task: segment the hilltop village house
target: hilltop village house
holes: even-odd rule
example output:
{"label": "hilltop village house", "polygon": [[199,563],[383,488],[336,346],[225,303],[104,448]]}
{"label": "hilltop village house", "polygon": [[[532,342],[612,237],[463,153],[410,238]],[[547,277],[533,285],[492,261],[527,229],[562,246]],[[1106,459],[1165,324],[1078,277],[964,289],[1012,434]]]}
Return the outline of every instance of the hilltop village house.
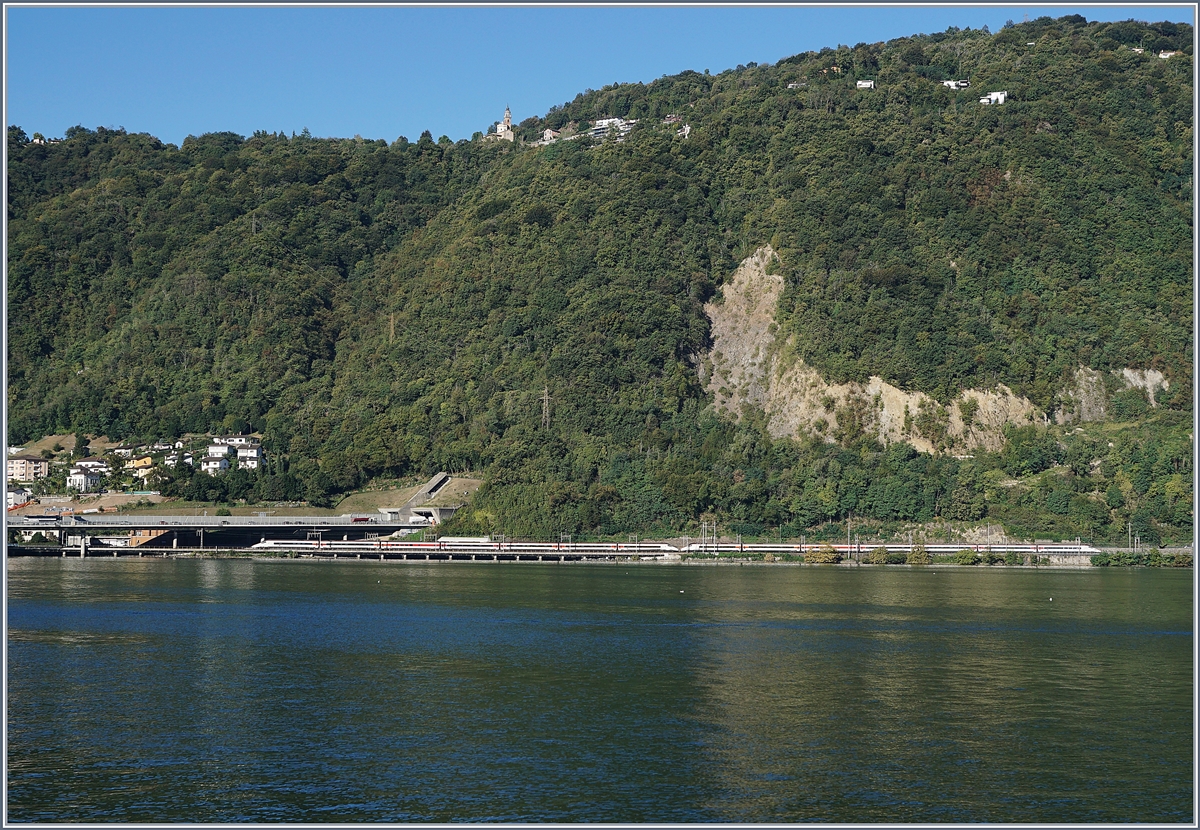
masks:
{"label": "hilltop village house", "polygon": [[[562,136],[562,131],[551,128],[544,129],[541,139],[530,143],[530,146],[545,146],[561,140],[572,140],[582,138],[586,136],[598,140],[604,140],[612,136],[619,142],[624,141],[637,123],[639,119],[626,119],[619,117],[598,118],[588,130],[571,135]],[[496,131],[484,136],[484,140],[499,141],[497,140],[515,141],[515,134],[512,128],[511,110],[506,106],[503,121],[496,123]],[[663,125],[676,124],[683,120],[677,115],[669,115],[663,121]],[[690,126],[685,124],[676,131],[677,136],[686,138],[690,131]]]}
{"label": "hilltop village house", "polygon": [[575,140],[586,136],[599,140],[605,140],[610,134],[614,135],[617,142],[623,141],[637,123],[636,119],[626,120],[618,117],[598,119],[589,130],[565,137],[561,136],[561,131],[552,129],[544,130],[542,139],[533,143],[533,146],[545,146],[561,140]]}
{"label": "hilltop village house", "polygon": [[[980,104],[985,105],[1005,104],[1008,93],[1007,91],[994,91],[978,99]],[[957,80],[945,80],[938,82],[949,89],[956,91],[971,88],[971,81],[967,79],[959,79]],[[876,81],[872,79],[864,79],[855,81],[856,90],[876,89]],[[807,86],[807,81],[794,81],[787,84],[787,89],[800,89]],[[826,70],[821,70],[822,75],[832,71],[836,74],[841,74],[841,68],[834,66]],[[1161,56],[1169,56],[1167,52]]]}
{"label": "hilltop village house", "polygon": [[637,123],[637,119],[627,120],[617,117],[598,119],[587,133],[590,137],[600,140],[607,138],[612,133],[616,133],[616,141],[623,141]]}

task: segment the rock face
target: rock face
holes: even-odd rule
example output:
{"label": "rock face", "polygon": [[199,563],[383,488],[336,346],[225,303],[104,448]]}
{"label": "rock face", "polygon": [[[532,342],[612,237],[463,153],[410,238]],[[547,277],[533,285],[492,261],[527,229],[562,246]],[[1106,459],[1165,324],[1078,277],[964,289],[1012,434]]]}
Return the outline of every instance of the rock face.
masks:
{"label": "rock face", "polygon": [[1108,385],[1104,373],[1081,366],[1075,373],[1072,384],[1061,392],[1062,405],[1055,413],[1056,422],[1062,424],[1103,420],[1107,418],[1110,388],[1140,388],[1146,396],[1150,407],[1156,408],[1158,404],[1156,399],[1159,389],[1169,390],[1170,384],[1163,374],[1156,370],[1143,370],[1128,368],[1110,374]]}
{"label": "rock face", "polygon": [[[779,256],[766,245],[742,262],[730,282],[724,285],[721,298],[704,306],[712,324],[713,349],[700,357],[700,377],[716,406],[740,417],[747,405],[765,413],[769,432],[776,437],[818,434],[829,440],[847,440],[864,433],[877,437],[883,444],[905,441],[920,451],[970,452],[975,449],[994,451],[1003,447],[1003,428],[1009,424],[1048,423],[1050,419],[1031,402],[1002,385],[990,390],[968,389],[946,407],[921,392],[906,392],[873,375],[867,383],[829,384],[795,353],[793,339],[780,337],[774,315],[784,286],[783,277],[770,273]],[[1081,367],[1060,396],[1063,404],[1053,415],[1058,424],[1103,420],[1107,417],[1110,387],[1141,388],[1155,407],[1157,390],[1170,388],[1162,372],[1127,368],[1106,378],[1103,372]]]}
{"label": "rock face", "polygon": [[1161,372],[1154,370],[1139,370],[1126,368],[1121,371],[1121,377],[1128,387],[1142,388],[1147,395],[1151,407],[1157,407],[1156,393],[1159,388],[1169,390],[1169,383]]}
{"label": "rock face", "polygon": [[744,405],[749,404],[765,410],[778,391],[771,386],[770,379],[778,362],[775,314],[784,284],[781,276],[767,274],[769,267],[779,259],[770,246],[765,246],[742,262],[731,283],[725,284],[721,301],[706,303],[705,310],[712,324],[713,349],[702,359],[701,377],[714,397],[716,406],[739,415]]}
{"label": "rock face", "polygon": [[1073,384],[1062,392],[1063,405],[1056,413],[1056,421],[1061,424],[1076,422],[1098,421],[1107,418],[1107,403],[1108,397],[1102,373],[1094,370],[1081,367],[1075,373]]}
{"label": "rock face", "polygon": [[742,262],[731,281],[724,286],[721,299],[705,305],[712,324],[713,348],[700,358],[700,375],[716,406],[740,417],[747,405],[764,411],[769,432],[776,437],[818,434],[830,440],[847,440],[864,433],[876,436],[883,444],[904,441],[923,452],[938,450],[968,453],[974,449],[998,450],[1002,445],[1004,425],[1046,421],[1046,417],[1028,400],[1018,396],[1002,385],[992,390],[968,390],[946,407],[921,392],[906,392],[874,376],[866,383],[830,384],[795,354],[791,338],[780,338],[774,316],[784,284],[781,276],[768,273],[779,257],[766,245]]}

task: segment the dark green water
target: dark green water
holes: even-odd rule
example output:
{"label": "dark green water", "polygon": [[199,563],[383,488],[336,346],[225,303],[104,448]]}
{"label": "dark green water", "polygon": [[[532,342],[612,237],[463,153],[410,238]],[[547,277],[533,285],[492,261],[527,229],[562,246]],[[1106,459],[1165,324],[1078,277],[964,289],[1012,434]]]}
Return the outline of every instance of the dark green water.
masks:
{"label": "dark green water", "polygon": [[16,559],[8,562],[8,821],[253,821],[980,822],[1191,822],[1193,818],[1193,585],[1190,571],[741,567]]}

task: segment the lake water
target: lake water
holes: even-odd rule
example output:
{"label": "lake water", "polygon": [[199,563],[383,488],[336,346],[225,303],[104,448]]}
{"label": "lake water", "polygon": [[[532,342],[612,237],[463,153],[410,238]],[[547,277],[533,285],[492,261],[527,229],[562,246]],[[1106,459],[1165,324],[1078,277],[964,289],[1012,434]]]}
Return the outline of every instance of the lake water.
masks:
{"label": "lake water", "polygon": [[1084,570],[424,563],[32,558],[8,561],[8,821],[361,822],[473,821],[756,822],[1191,822],[1193,818],[1193,571]]}

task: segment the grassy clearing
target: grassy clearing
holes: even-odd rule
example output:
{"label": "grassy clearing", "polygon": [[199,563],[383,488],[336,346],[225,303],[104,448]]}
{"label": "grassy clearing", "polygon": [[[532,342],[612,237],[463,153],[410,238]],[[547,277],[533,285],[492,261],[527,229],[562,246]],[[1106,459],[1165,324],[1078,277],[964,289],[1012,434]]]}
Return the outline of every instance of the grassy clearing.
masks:
{"label": "grassy clearing", "polygon": [[416,485],[380,490],[372,490],[353,493],[340,501],[334,508],[334,512],[340,513],[363,512],[374,512],[383,507],[401,507],[414,495],[420,490],[420,485]]}

